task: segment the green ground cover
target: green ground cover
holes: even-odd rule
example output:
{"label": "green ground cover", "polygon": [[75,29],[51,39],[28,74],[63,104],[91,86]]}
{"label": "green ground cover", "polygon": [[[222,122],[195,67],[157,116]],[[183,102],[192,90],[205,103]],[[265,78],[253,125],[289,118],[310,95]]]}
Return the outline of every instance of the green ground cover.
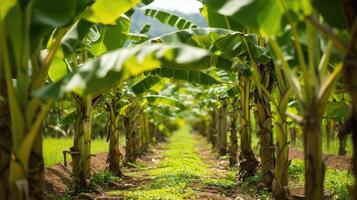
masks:
{"label": "green ground cover", "polygon": [[[187,127],[181,129],[173,135],[162,154],[164,157],[155,168],[140,167],[143,169],[127,175],[134,177],[142,177],[144,172],[146,177],[154,177],[153,181],[151,181],[139,187],[132,191],[111,191],[107,194],[114,196],[123,196],[127,199],[139,199],[143,200],[160,199],[170,200],[185,199],[192,199],[196,196],[194,189],[199,185],[214,186],[227,189],[235,186],[235,172],[230,172],[227,174],[217,175],[217,171],[211,169],[210,166],[203,162],[196,149],[197,141],[189,133],[189,128]],[[223,177],[221,178],[212,178],[214,174],[215,177]],[[195,187],[191,189],[191,187],[194,183]]]}
{"label": "green ground cover", "polygon": [[[352,198],[349,197],[348,188],[348,186],[353,184],[354,183],[354,179],[352,174],[345,170],[326,169],[325,179],[324,186],[325,188],[332,197],[332,199],[344,200],[348,200]],[[292,185],[294,185],[298,184],[303,185],[304,183],[304,162],[300,160],[293,160],[289,168],[289,175],[293,177],[290,180]]]}

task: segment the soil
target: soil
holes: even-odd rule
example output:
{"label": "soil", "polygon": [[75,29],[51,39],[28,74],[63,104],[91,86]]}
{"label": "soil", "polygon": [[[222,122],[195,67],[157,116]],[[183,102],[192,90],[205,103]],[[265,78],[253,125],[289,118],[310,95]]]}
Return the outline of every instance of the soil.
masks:
{"label": "soil", "polygon": [[[325,165],[329,168],[341,170],[350,170],[351,168],[351,164],[352,160],[351,158],[347,156],[331,155],[323,155],[323,158],[325,162]],[[295,159],[304,160],[304,153],[301,151],[294,149],[290,148],[289,153],[289,158],[291,159]]]}
{"label": "soil", "polygon": [[[57,164],[51,167],[45,169],[45,195],[49,200],[52,194],[56,194],[57,195],[64,194],[71,183],[71,163],[69,162],[67,167],[62,164]],[[247,193],[240,188],[238,186],[229,190],[222,190],[222,188],[212,186],[200,185],[192,185],[198,195],[199,199],[219,199],[223,200],[230,199],[254,199],[252,193]],[[195,135],[194,137],[201,143],[197,147],[197,151],[200,152],[200,156],[204,162],[211,166],[214,170],[223,172],[229,170],[227,159],[220,159],[218,154],[213,153],[208,144],[202,144],[205,140],[198,135]],[[344,170],[349,170],[351,166],[351,158],[346,156],[330,155],[324,155],[325,164],[329,168]],[[157,148],[153,149],[145,156],[140,159],[140,162],[147,166],[155,167],[155,166],[162,158],[161,153],[164,149],[164,145],[159,145]],[[140,179],[125,178],[119,185],[114,186],[119,189],[135,190],[135,188],[152,180],[150,177],[144,177]],[[97,170],[103,170],[107,167],[106,160],[108,153],[99,153],[91,158],[91,167],[92,171]],[[303,197],[304,189],[302,185],[296,185],[291,187],[291,193],[296,197]],[[289,159],[298,159],[303,160],[304,153],[295,149],[290,149],[289,154]],[[225,194],[225,198],[216,194],[221,194]],[[133,167],[132,169],[128,169],[128,171],[137,170]],[[100,197],[97,199],[105,199],[108,197]]]}
{"label": "soil", "polygon": [[[58,195],[63,194],[66,192],[67,188],[71,183],[71,177],[72,171],[71,162],[68,162],[68,163],[67,167],[62,164],[57,164],[51,167],[45,169],[45,196],[49,198],[50,196],[54,194]],[[103,170],[107,167],[106,163],[107,153],[100,153],[91,157],[91,171],[98,170]]]}

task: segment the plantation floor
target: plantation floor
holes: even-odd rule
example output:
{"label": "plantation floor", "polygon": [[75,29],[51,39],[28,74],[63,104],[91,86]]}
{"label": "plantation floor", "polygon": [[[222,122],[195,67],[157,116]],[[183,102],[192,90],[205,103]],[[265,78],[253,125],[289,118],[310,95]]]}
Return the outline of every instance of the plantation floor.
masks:
{"label": "plantation floor", "polygon": [[106,190],[106,195],[102,197],[104,199],[109,197],[115,199],[176,199],[254,199],[245,193],[237,186],[235,172],[230,170],[226,167],[227,163],[218,159],[216,155],[213,155],[208,145],[202,137],[195,135],[189,134],[189,128],[185,127],[177,132],[170,138],[168,142],[153,150],[153,153],[145,157],[137,164],[135,168],[129,169],[125,172],[130,178],[121,181],[116,188],[111,187]]}
{"label": "plantation floor", "polygon": [[[191,199],[269,199],[269,194],[263,191],[257,191],[260,179],[259,174],[237,184],[236,171],[227,167],[227,158],[220,159],[217,155],[213,153],[210,146],[206,141],[206,139],[196,134],[191,134],[187,126],[177,132],[165,142],[152,149],[129,169],[125,168],[124,172],[128,177],[123,180],[113,179],[111,175],[104,171],[107,165],[106,163],[107,153],[100,153],[91,158],[91,170],[94,172],[92,181],[96,179],[95,183],[100,185],[105,189],[99,194],[89,194],[97,199]],[[66,198],[62,198],[71,182],[71,168],[69,160],[67,168],[60,163],[45,169],[45,181],[46,199],[71,199],[70,197]],[[326,195],[330,199],[349,199],[347,189],[347,185],[353,184],[353,176],[339,164],[338,166],[331,166],[327,161],[329,169],[327,169],[325,181]],[[290,181],[289,186],[293,195],[299,196],[303,196],[303,183],[304,165],[299,151],[294,152],[290,152],[289,157],[295,158],[289,168],[289,176]],[[331,160],[336,160],[336,158],[331,158]]]}

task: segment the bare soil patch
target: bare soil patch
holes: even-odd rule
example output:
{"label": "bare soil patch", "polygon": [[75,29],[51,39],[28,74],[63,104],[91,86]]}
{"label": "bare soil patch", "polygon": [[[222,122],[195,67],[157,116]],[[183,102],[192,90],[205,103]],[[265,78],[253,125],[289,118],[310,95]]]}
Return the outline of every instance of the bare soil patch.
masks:
{"label": "bare soil patch", "polygon": [[[67,190],[68,187],[71,183],[71,179],[72,171],[71,162],[67,162],[67,167],[62,164],[57,164],[51,167],[45,169],[45,195],[46,197],[50,197],[54,195],[59,195],[64,194]],[[97,170],[104,170],[106,167],[106,159],[108,154],[106,153],[99,153],[92,157],[91,158],[91,167],[92,171]]]}
{"label": "bare soil patch", "polygon": [[[324,162],[325,160],[325,165],[329,168],[341,170],[347,170],[351,169],[351,164],[352,160],[350,157],[346,156],[332,155],[328,155],[324,154],[323,156]],[[290,147],[289,154],[289,158],[291,159],[295,159],[304,160],[304,153],[301,151],[291,148]]]}

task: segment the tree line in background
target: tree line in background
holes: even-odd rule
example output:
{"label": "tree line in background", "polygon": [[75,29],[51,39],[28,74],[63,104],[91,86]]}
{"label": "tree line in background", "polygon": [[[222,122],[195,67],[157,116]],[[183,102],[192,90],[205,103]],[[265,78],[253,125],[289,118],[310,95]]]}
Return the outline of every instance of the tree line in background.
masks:
{"label": "tree line in background", "polygon": [[[341,146],[345,143],[346,135],[352,133],[353,152],[352,173],[357,176],[356,92],[355,87],[357,79],[356,60],[356,17],[357,7],[353,1],[322,1],[258,0],[242,2],[238,0],[202,0],[203,6],[201,12],[208,24],[209,28],[202,27],[177,15],[151,9],[145,9],[145,15],[180,30],[161,36],[149,38],[150,25],[145,25],[135,32],[130,32],[130,16],[139,8],[150,3],[150,0],[115,1],[95,0],[7,0],[0,3],[0,197],[6,199],[43,199],[43,177],[44,167],[42,153],[43,132],[52,129],[65,133],[64,128],[48,125],[58,121],[73,134],[73,145],[68,152],[72,157],[74,190],[90,186],[90,173],[91,141],[97,118],[103,120],[109,145],[108,167],[115,175],[122,176],[122,163],[131,164],[153,144],[161,140],[176,128],[178,119],[183,118],[192,122],[196,130],[205,135],[220,155],[228,154],[231,167],[239,165],[239,179],[245,179],[255,174],[260,167],[263,185],[278,199],[291,199],[288,184],[288,171],[289,133],[301,132],[303,140],[305,165],[305,189],[306,199],[323,199],[323,187],[325,167],[322,157],[322,125],[326,124],[329,133],[338,124],[343,124],[339,135]],[[257,121],[260,150],[260,164],[252,148],[252,121]],[[119,142],[121,133],[125,133],[125,160],[121,152]],[[356,183],[350,190],[351,199],[357,199]]]}

